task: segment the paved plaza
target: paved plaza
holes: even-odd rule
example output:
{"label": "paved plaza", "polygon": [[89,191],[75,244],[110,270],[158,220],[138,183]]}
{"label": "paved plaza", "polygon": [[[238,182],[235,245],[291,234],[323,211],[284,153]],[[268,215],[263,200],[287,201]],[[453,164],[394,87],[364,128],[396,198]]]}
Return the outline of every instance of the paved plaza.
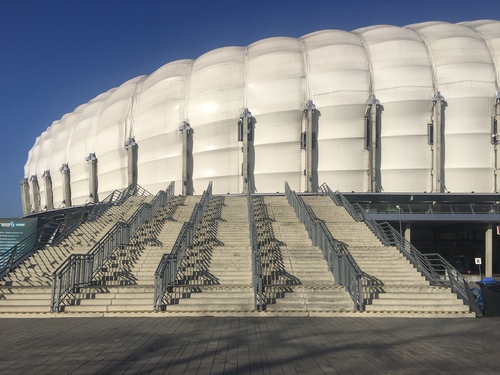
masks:
{"label": "paved plaza", "polygon": [[0,319],[2,338],[0,346],[0,374],[247,374],[495,374],[500,372],[500,353],[499,340],[500,318],[464,319],[355,318],[245,318],[227,317],[127,318]]}

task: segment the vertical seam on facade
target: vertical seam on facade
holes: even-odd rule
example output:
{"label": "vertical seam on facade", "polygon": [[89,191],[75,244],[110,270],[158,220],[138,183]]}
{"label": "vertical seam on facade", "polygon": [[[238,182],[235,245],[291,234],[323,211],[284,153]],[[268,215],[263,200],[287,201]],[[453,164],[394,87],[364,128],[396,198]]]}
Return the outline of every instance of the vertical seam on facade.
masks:
{"label": "vertical seam on facade", "polygon": [[413,30],[420,38],[426,47],[428,58],[429,59],[432,71],[432,78],[433,92],[436,92],[438,89],[437,70],[433,54],[432,49],[428,40],[420,30],[413,28],[409,25],[404,27]]}
{"label": "vertical seam on facade", "polygon": [[302,49],[303,67],[303,71],[306,89],[306,98],[304,98],[304,102],[308,100],[312,100],[312,88],[310,80],[310,68],[308,50],[305,40],[301,38],[299,38],[299,40],[301,44]]}
{"label": "vertical seam on facade", "polygon": [[371,95],[375,93],[374,84],[374,75],[372,61],[370,53],[369,48],[364,38],[361,34],[354,31],[351,32],[356,35],[360,39],[367,61],[369,69],[368,71],[369,73],[369,95]]}
{"label": "vertical seam on facade", "polygon": [[[145,81],[150,75],[145,75],[137,82],[134,91],[131,104],[127,118],[125,124],[126,127],[129,126],[127,139],[134,137],[135,129],[135,120],[138,108],[138,104],[139,104],[143,86]],[[126,131],[127,133],[127,128]]]}
{"label": "vertical seam on facade", "polygon": [[500,91],[500,84],[499,80],[500,72],[500,68],[497,64],[496,61],[494,51],[489,40],[485,37],[484,37],[482,33],[477,30],[477,28],[470,26],[470,23],[466,22],[460,24],[470,29],[474,32],[482,39],[486,46],[488,50],[493,68],[494,73],[495,77],[495,86],[498,92],[499,89]]}
{"label": "vertical seam on facade", "polygon": [[67,163],[69,163],[68,157],[70,152],[70,146],[73,135],[74,129],[79,122],[83,114],[83,108],[78,115],[76,120],[73,123],[71,127],[70,132],[67,143],[65,161]]}
{"label": "vertical seam on facade", "polygon": [[[110,90],[108,90],[108,94],[109,93],[105,99],[101,101],[99,108],[95,115],[93,134],[91,138],[93,144],[92,151],[92,152],[96,153],[96,144],[97,134],[99,123],[100,118],[103,110],[109,98],[114,92],[118,88],[114,88]],[[98,158],[98,155],[95,156]]]}
{"label": "vertical seam on facade", "polygon": [[[243,51],[243,106],[242,111],[246,108],[248,108],[248,56],[248,52],[249,48],[250,47],[246,46]],[[238,117],[241,114],[237,114]]]}
{"label": "vertical seam on facade", "polygon": [[183,110],[183,113],[184,117],[183,121],[186,121],[192,127],[189,120],[188,107],[190,92],[191,77],[193,69],[194,64],[196,60],[197,59],[192,59],[194,60],[190,60],[189,69],[188,74],[187,72],[184,88]]}

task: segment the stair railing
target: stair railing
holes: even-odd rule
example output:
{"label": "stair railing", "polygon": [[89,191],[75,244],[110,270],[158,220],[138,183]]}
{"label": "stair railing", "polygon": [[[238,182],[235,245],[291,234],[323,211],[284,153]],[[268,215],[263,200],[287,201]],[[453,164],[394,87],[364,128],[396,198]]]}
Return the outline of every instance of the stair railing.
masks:
{"label": "stair railing", "polygon": [[265,301],[263,290],[262,271],[262,265],[257,235],[252,198],[250,191],[252,189],[248,189],[247,196],[248,217],[251,249],[252,253],[252,276],[254,292],[254,306],[257,311],[264,311]]}
{"label": "stair railing", "polygon": [[120,205],[131,196],[138,195],[151,195],[150,193],[140,186],[136,184],[132,184],[122,191],[115,190],[111,193],[102,201],[98,203],[88,203],[78,209],[72,214],[59,226],[57,234],[53,241],[52,245],[55,246],[70,235],[73,231],[86,221],[95,221],[112,205]]}
{"label": "stair railing", "polygon": [[289,204],[293,207],[299,220],[304,224],[314,245],[320,248],[337,285],[341,285],[345,287],[353,300],[355,311],[364,311],[363,286],[363,273],[349,252],[346,244],[342,242],[335,240],[326,226],[322,221],[317,219],[312,211],[290,188],[287,182],[285,182],[285,194]]}
{"label": "stair railing", "polygon": [[0,278],[2,278],[14,269],[21,263],[39,249],[51,244],[57,229],[57,224],[50,222],[45,224],[34,232],[9,249],[4,251],[0,255]]}
{"label": "stair railing", "polygon": [[121,222],[116,223],[86,254],[73,254],[69,256],[67,260],[58,267],[52,276],[52,285],[51,312],[60,311],[62,302],[79,288],[86,286],[91,285],[93,279],[102,268],[105,262],[110,259],[114,251],[119,248],[126,246],[138,231],[140,227],[151,219],[162,206],[157,202],[163,202],[164,206],[173,198],[174,185],[173,181],[166,190],[158,193],[150,204],[142,203],[131,217],[125,223]]}
{"label": "stair railing", "polygon": [[319,190],[321,194],[329,196],[336,204],[344,207],[354,220],[359,221],[363,221],[369,228],[385,246],[395,246],[426,279],[433,285],[450,287],[452,292],[456,293],[472,311],[478,311],[475,300],[469,298],[467,279],[439,254],[435,253],[429,254],[423,254],[417,249],[387,222],[379,223],[372,219],[358,203],[352,204],[337,190],[334,194],[327,184],[323,184]]}
{"label": "stair railing", "polygon": [[199,203],[196,203],[191,215],[189,221],[184,223],[170,253],[164,253],[155,272],[154,293],[154,299],[153,303],[155,311],[161,311],[165,306],[164,299],[168,291],[174,286],[183,261],[188,249],[193,246],[195,236],[198,225],[201,221],[204,213],[212,197],[212,182],[210,182],[207,189],[203,193]]}

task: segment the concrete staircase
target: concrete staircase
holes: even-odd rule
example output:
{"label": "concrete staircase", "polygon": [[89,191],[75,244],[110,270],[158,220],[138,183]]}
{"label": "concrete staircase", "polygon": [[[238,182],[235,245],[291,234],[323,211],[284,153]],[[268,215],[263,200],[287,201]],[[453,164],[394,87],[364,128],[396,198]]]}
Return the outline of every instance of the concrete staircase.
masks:
{"label": "concrete staircase", "polygon": [[334,238],[347,244],[350,252],[366,277],[364,289],[367,305],[366,312],[389,313],[400,313],[404,315],[422,315],[469,316],[474,317],[474,313],[469,313],[469,309],[450,289],[432,286],[403,256],[396,247],[385,247],[363,222],[355,222],[343,207],[336,206],[329,197],[303,196],[303,201],[311,207],[317,218],[324,221]]}
{"label": "concrete staircase", "polygon": [[195,205],[199,201],[200,197],[191,196],[185,197],[175,197],[166,206],[159,210],[149,223],[145,224],[139,231],[128,246],[118,251],[106,265],[98,280],[90,287],[81,288],[71,301],[64,307],[64,311],[70,313],[93,313],[149,312],[153,311],[154,289],[154,274],[164,253],[170,253],[184,222],[188,221]]}
{"label": "concrete staircase", "polygon": [[69,236],[56,246],[49,246],[36,252],[15,269],[0,280],[0,314],[21,312],[26,313],[47,313],[50,309],[52,274],[71,254],[84,253],[88,252],[96,242],[100,240],[117,221],[126,221],[136,210],[140,203],[150,201],[152,197],[148,196],[131,196],[121,206],[112,206],[100,217],[95,221],[83,223]]}
{"label": "concrete staircase", "polygon": [[334,279],[324,260],[320,249],[313,246],[303,225],[297,218],[293,208],[289,206],[285,196],[268,196],[264,197],[254,197],[254,208],[260,252],[262,256],[264,291],[267,301],[266,311],[275,313],[309,315],[323,315],[327,313],[350,312],[354,309],[353,301],[343,287],[334,285]]}
{"label": "concrete staircase", "polygon": [[183,264],[183,272],[178,276],[177,284],[171,292],[168,305],[166,307],[166,312],[182,312],[194,315],[209,315],[215,313],[231,313],[254,311],[254,295],[252,282],[251,253],[248,220],[247,196],[213,196],[206,211],[197,231],[193,248],[189,249]]}

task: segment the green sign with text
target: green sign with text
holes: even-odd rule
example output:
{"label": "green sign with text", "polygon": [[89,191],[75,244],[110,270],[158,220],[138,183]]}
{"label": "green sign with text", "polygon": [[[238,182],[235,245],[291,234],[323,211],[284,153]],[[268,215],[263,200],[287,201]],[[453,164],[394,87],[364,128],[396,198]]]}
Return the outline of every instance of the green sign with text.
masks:
{"label": "green sign with text", "polygon": [[34,218],[22,219],[0,218],[0,254],[4,251],[8,250],[36,231],[38,226],[38,219]]}

